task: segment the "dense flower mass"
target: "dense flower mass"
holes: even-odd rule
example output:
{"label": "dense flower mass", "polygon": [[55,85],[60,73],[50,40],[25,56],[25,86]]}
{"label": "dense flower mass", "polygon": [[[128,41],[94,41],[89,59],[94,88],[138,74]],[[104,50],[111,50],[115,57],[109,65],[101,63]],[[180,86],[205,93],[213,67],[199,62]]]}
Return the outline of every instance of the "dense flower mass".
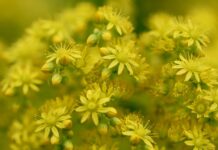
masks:
{"label": "dense flower mass", "polygon": [[99,2],[98,7],[94,3],[77,1],[73,8],[64,9],[61,13],[52,15],[53,17],[49,19],[44,18],[34,22],[18,40],[8,46],[0,41],[0,87],[1,91],[0,98],[0,118],[0,138],[2,133],[8,137],[6,149],[1,147],[4,142],[0,142],[0,149],[25,150],[193,150],[217,150],[218,140],[218,72],[217,53],[218,45],[215,14],[203,11],[199,13],[189,12],[179,17],[163,13],[149,14],[147,18],[140,18],[142,10],[137,10],[132,0],[105,0],[108,2],[103,5],[104,1]]}

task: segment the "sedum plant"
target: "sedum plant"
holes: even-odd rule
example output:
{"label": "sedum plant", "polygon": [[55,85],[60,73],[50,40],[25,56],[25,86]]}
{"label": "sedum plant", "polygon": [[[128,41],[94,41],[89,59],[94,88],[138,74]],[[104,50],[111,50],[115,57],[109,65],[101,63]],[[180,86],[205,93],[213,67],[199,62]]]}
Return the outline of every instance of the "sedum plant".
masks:
{"label": "sedum plant", "polygon": [[119,9],[108,5],[97,7],[90,3],[80,3],[73,8],[64,10],[53,19],[38,20],[27,29],[22,37],[9,47],[0,48],[0,62],[4,72],[0,74],[2,98],[10,102],[13,116],[9,124],[8,136],[10,149],[15,150],[114,150],[190,150],[215,150],[217,146],[218,114],[218,78],[217,67],[208,61],[210,46],[217,42],[217,37],[213,35],[214,29],[195,18],[193,14],[181,17],[173,16],[163,13],[154,14],[148,21],[148,30],[136,32],[131,16]]}

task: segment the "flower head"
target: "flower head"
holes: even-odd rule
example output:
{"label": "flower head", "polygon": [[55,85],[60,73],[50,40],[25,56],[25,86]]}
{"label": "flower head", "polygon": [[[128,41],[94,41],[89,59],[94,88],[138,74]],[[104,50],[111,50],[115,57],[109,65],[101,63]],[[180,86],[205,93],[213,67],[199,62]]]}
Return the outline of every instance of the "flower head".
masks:
{"label": "flower head", "polygon": [[132,42],[128,42],[130,43],[121,43],[116,45],[112,47],[106,47],[103,49],[107,49],[109,52],[110,53],[104,56],[103,55],[103,59],[111,61],[108,67],[110,69],[115,67],[118,66],[118,75],[119,75],[123,72],[125,68],[129,71],[130,75],[132,75],[134,74],[133,69],[134,67],[138,67],[139,66],[137,62],[135,60],[136,55],[137,54],[133,53],[134,47],[134,43]]}
{"label": "flower head", "polygon": [[104,6],[99,9],[98,13],[102,15],[108,22],[106,29],[109,30],[113,28],[115,28],[117,32],[121,35],[124,33],[124,34],[131,33],[133,29],[132,24],[127,20],[129,19],[121,15],[120,11],[118,11],[113,8],[108,6]]}
{"label": "flower head", "polygon": [[176,38],[180,38],[183,43],[190,47],[194,46],[198,51],[202,52],[202,48],[203,46],[206,47],[209,42],[209,39],[202,29],[195,25],[194,26],[191,20],[184,21],[180,21],[180,20],[175,23],[175,29],[173,31],[173,37]]}
{"label": "flower head", "polygon": [[153,144],[155,143],[151,137],[152,134],[150,129],[148,127],[148,122],[145,124],[143,124],[143,122],[141,118],[137,115],[133,114],[130,114],[124,118],[123,123],[121,128],[122,132],[123,135],[128,136],[130,137],[130,141],[134,144],[138,144],[141,140],[142,141],[150,148],[153,148]]}
{"label": "flower head", "polygon": [[193,113],[197,114],[197,118],[205,117],[209,117],[209,115],[211,112],[215,112],[217,110],[217,106],[218,106],[216,103],[206,100],[203,98],[201,98],[200,96],[196,99],[195,100],[191,105],[190,105],[187,107],[191,109]]}
{"label": "flower head", "polygon": [[48,60],[47,58],[47,63],[49,62],[53,62],[53,61],[57,64],[65,65],[75,62],[76,59],[81,58],[81,55],[79,50],[77,46],[75,45],[69,44],[65,44],[61,43],[61,44],[54,46],[52,50],[53,50],[52,53],[47,56]]}
{"label": "flower head", "polygon": [[211,143],[207,136],[207,133],[204,131],[199,127],[195,125],[192,130],[185,130],[184,133],[187,138],[187,139],[184,143],[189,146],[194,146],[193,150],[215,150],[215,145]]}
{"label": "flower head", "polygon": [[180,60],[174,61],[175,63],[176,64],[172,67],[175,69],[179,69],[179,70],[176,74],[178,75],[182,75],[186,74],[185,76],[185,80],[183,81],[189,81],[193,76],[194,78],[197,82],[200,82],[200,73],[207,69],[207,67],[200,62],[201,61],[197,59],[192,57],[193,56],[190,56],[186,58],[184,56],[180,55]]}
{"label": "flower head", "polygon": [[10,143],[10,147],[12,150],[29,149],[39,149],[45,142],[45,140],[42,134],[40,133],[35,133],[34,130],[36,126],[34,123],[34,119],[32,116],[34,115],[35,111],[31,109],[26,112],[25,113],[22,117],[21,119],[13,121],[13,122],[11,125],[9,132],[9,136],[11,140]]}
{"label": "flower head", "polygon": [[80,102],[81,102],[80,106],[76,108],[76,111],[79,112],[83,112],[82,118],[81,119],[81,123],[83,123],[91,116],[93,121],[95,125],[97,125],[99,124],[99,120],[98,115],[104,113],[110,112],[113,111],[113,112],[116,111],[113,107],[105,107],[106,103],[107,103],[112,99],[108,96],[103,96],[104,94],[102,96],[101,90],[87,90],[85,94],[80,96]]}
{"label": "flower head", "polygon": [[61,129],[70,127],[72,123],[71,118],[71,114],[74,109],[75,105],[74,101],[69,97],[67,96],[62,99],[60,98],[56,98],[56,100],[52,100],[43,105],[40,111],[39,119],[36,122],[37,126],[38,126],[35,131],[38,132],[45,130],[44,131],[44,135],[46,138],[51,137],[51,141],[56,138],[58,139],[59,137],[59,133],[58,129]]}
{"label": "flower head", "polygon": [[35,70],[30,64],[20,64],[13,66],[10,68],[6,78],[3,81],[3,86],[2,91],[6,94],[10,91],[14,91],[15,88],[21,88],[23,93],[24,94],[26,95],[29,91],[30,89],[35,91],[39,91],[38,85],[42,84],[42,82],[39,78],[40,72]]}

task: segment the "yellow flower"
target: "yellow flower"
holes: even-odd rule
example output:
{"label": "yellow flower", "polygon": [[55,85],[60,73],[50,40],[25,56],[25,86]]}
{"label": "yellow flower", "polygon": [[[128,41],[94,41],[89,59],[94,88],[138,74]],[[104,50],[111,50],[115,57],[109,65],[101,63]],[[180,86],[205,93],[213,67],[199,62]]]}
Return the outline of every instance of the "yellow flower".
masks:
{"label": "yellow flower", "polygon": [[54,46],[52,50],[53,50],[53,52],[47,56],[47,63],[50,62],[55,61],[56,64],[66,65],[72,63],[76,61],[76,59],[81,58],[81,56],[80,52],[78,48],[75,44],[69,44],[61,43],[61,44]]}
{"label": "yellow flower", "polygon": [[128,18],[127,18],[123,16],[122,16],[120,12],[116,10],[111,7],[107,6],[106,6],[99,8],[99,12],[98,13],[102,15],[103,15],[103,16],[108,22],[106,29],[109,30],[113,28],[115,28],[120,35],[124,34],[131,33],[133,29],[132,25],[128,20]]}
{"label": "yellow flower", "polygon": [[197,82],[200,82],[201,78],[200,80],[200,73],[209,68],[207,68],[207,67],[200,62],[201,61],[197,59],[192,57],[192,56],[187,57],[187,59],[181,55],[180,56],[179,55],[180,59],[181,60],[174,61],[175,63],[176,64],[172,67],[175,69],[179,69],[179,71],[175,74],[179,75],[183,75],[186,74],[185,76],[185,80],[183,81],[189,81],[194,75],[194,77]]}
{"label": "yellow flower", "polygon": [[189,146],[194,146],[193,150],[215,150],[215,145],[211,143],[207,136],[206,132],[202,131],[203,130],[199,127],[198,127],[195,125],[192,130],[185,130],[184,133],[187,138],[188,138],[184,143]]}
{"label": "yellow flower", "polygon": [[[42,107],[40,111],[40,115],[38,120],[36,122],[37,126],[38,126],[35,131],[35,132],[39,132],[44,130],[44,135],[46,138],[51,137],[51,141],[52,143],[52,139],[57,138],[55,139],[59,138],[59,133],[58,129],[69,128],[72,122],[71,119],[71,114],[74,109],[75,105],[74,101],[69,97],[64,97],[63,99],[57,98],[54,100],[49,101],[44,105]],[[52,136],[51,134],[52,132]]]}
{"label": "yellow flower", "polygon": [[188,47],[195,46],[201,53],[202,51],[202,46],[206,47],[209,42],[209,39],[202,29],[195,25],[194,26],[191,20],[186,20],[188,21],[180,21],[175,23],[175,29],[173,31],[173,37],[176,38],[182,38],[182,42],[188,46]]}
{"label": "yellow flower", "polygon": [[218,77],[218,73],[216,69],[209,67],[207,68],[209,69],[206,69],[200,73],[200,77],[201,81],[207,85],[208,87],[213,88],[218,85],[218,80],[217,82]]}
{"label": "yellow flower", "polygon": [[148,74],[150,73],[149,66],[146,61],[146,58],[140,55],[139,54],[136,58],[137,62],[141,65],[138,65],[138,67],[133,67],[134,77],[138,82],[143,83],[147,80]]}
{"label": "yellow flower", "polygon": [[208,91],[205,91],[203,94],[203,98],[209,101],[216,102],[214,103],[218,104],[218,89],[216,88],[212,89]]}
{"label": "yellow flower", "polygon": [[31,149],[38,149],[42,146],[45,141],[45,139],[41,133],[34,133],[34,130],[36,126],[34,123],[34,118],[32,117],[36,111],[31,109],[32,110],[27,110],[23,116],[18,120],[13,121],[13,123],[12,123],[9,131],[10,143],[10,147],[12,150]]}
{"label": "yellow flower", "polygon": [[30,61],[31,62],[35,64],[37,64],[42,60],[43,56],[43,50],[46,49],[46,44],[41,41],[38,38],[30,36],[25,36],[19,40],[12,45],[8,51],[6,51],[6,57],[10,60],[8,61],[15,62],[21,62],[25,63]]}
{"label": "yellow flower", "polygon": [[115,87],[115,85],[111,83],[104,82],[102,83],[94,83],[88,86],[90,87],[90,88],[96,91],[100,90],[101,92],[101,97],[110,97],[115,95],[116,94],[115,92],[117,91],[115,91],[117,87]]}
{"label": "yellow flower", "polygon": [[106,113],[116,110],[112,107],[105,107],[105,104],[109,102],[110,101],[110,97],[108,97],[102,96],[101,91],[99,90],[87,90],[85,96],[81,95],[80,98],[81,105],[78,107],[76,109],[77,112],[83,112],[82,118],[81,119],[81,123],[83,123],[91,116],[93,121],[95,125],[98,125],[99,123],[98,113]]}
{"label": "yellow flower", "polygon": [[103,59],[108,60],[112,61],[111,62],[108,67],[110,69],[116,67],[114,66],[118,66],[118,75],[119,75],[123,72],[125,68],[129,71],[130,75],[133,75],[133,69],[134,67],[138,67],[139,65],[135,60],[136,54],[133,53],[134,47],[135,46],[133,42],[128,42],[130,43],[121,43],[116,45],[112,47],[104,47],[105,50],[106,48],[109,52],[109,54],[105,56],[103,56]]}
{"label": "yellow flower", "polygon": [[39,78],[40,72],[33,69],[33,67],[29,64],[24,64],[26,65],[20,64],[16,65],[11,67],[5,80],[3,80],[3,89],[2,87],[3,92],[7,93],[9,91],[7,90],[13,89],[17,87],[23,88],[22,89],[22,93],[26,95],[29,91],[30,89],[35,91],[39,91],[39,88],[36,86],[43,83],[42,82]]}
{"label": "yellow flower", "polygon": [[130,141],[134,144],[138,144],[141,141],[143,141],[146,145],[147,146],[151,149],[153,148],[154,144],[155,143],[151,137],[152,134],[150,129],[148,127],[148,122],[144,125],[142,120],[139,116],[134,114],[130,114],[124,118],[123,123],[121,125],[122,134],[130,137]]}
{"label": "yellow flower", "polygon": [[197,118],[205,117],[209,117],[209,115],[211,112],[215,112],[217,109],[217,104],[212,102],[200,97],[200,95],[192,104],[187,107],[189,108],[193,111],[192,112],[197,114]]}

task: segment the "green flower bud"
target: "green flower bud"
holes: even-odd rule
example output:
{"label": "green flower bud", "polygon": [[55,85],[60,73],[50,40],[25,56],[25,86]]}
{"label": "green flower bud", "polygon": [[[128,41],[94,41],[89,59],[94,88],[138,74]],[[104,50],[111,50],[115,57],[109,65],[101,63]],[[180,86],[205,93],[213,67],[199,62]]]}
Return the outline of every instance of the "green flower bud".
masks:
{"label": "green flower bud", "polygon": [[58,137],[54,136],[52,136],[50,140],[51,144],[54,145],[58,144],[60,140]]}
{"label": "green flower bud", "polygon": [[120,119],[116,117],[113,117],[111,120],[111,124],[114,126],[121,125],[121,123],[122,123]]}
{"label": "green flower bud", "polygon": [[102,135],[106,135],[108,132],[108,128],[107,124],[102,124],[104,123],[100,124],[99,123],[98,130],[99,134]]}
{"label": "green flower bud", "polygon": [[64,150],[73,150],[73,146],[72,142],[68,141],[67,140],[64,144]]}
{"label": "green flower bud", "polygon": [[108,118],[109,117],[113,117],[117,115],[117,110],[115,108],[111,107],[109,111],[107,113]]}
{"label": "green flower bud", "polygon": [[53,85],[57,85],[61,83],[62,79],[62,76],[59,74],[54,74],[52,77],[52,83]]}
{"label": "green flower bud", "polygon": [[95,35],[97,34],[92,34],[88,37],[87,42],[88,45],[92,45],[96,44],[96,43],[98,39],[99,38]]}
{"label": "green flower bud", "polygon": [[67,127],[68,129],[72,127],[72,121],[70,120],[64,120],[63,123],[66,129]]}
{"label": "green flower bud", "polygon": [[54,68],[54,64],[50,62],[46,63],[41,67],[41,69],[42,71],[48,73],[46,72],[51,72]]}

